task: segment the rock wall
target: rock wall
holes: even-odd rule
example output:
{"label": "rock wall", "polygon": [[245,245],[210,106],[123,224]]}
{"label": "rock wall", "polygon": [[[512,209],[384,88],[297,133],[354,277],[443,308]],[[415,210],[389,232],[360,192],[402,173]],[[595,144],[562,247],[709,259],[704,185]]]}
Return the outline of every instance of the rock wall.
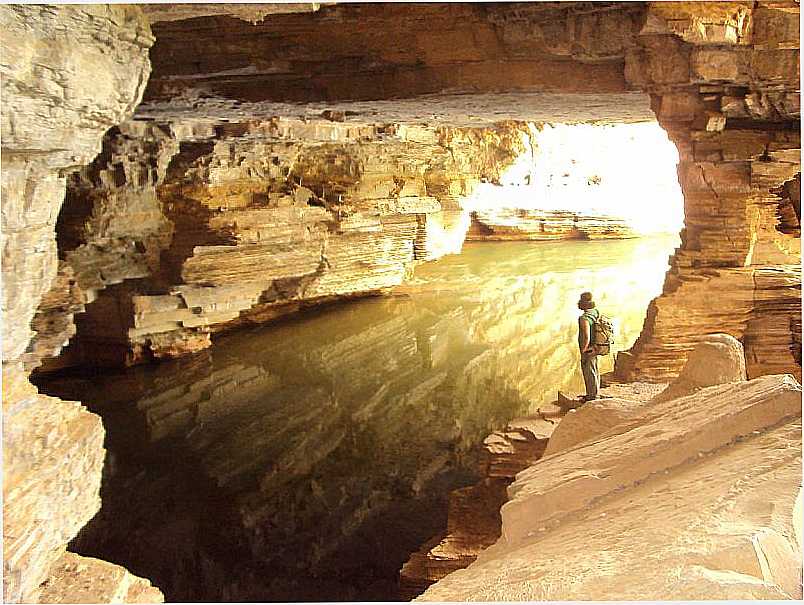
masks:
{"label": "rock wall", "polygon": [[[277,316],[305,300],[381,289],[398,282],[410,262],[439,255],[429,234],[463,226],[451,212],[455,193],[513,152],[513,143],[456,129],[378,128],[378,119],[356,127],[330,111],[321,121],[296,123],[254,118],[129,123],[110,133],[97,163],[76,179],[62,223],[63,259],[57,257],[54,228],[65,191],[66,174],[88,163],[101,149],[101,135],[130,115],[144,92],[152,34],[138,9],[123,6],[2,6],[2,159],[3,349],[5,464],[16,469],[4,488],[6,508],[22,511],[4,521],[6,598],[32,600],[80,520],[70,515],[45,531],[37,507],[93,513],[98,481],[97,448],[101,426],[76,407],[73,416],[31,390],[24,373],[58,350],[74,331],[71,317],[91,302],[83,318],[87,352],[111,351],[109,362],[175,355],[206,347],[211,331]],[[617,366],[622,377],[661,380],[677,374],[701,334],[725,331],[744,340],[748,377],[784,371],[800,375],[800,211],[799,8],[796,2],[770,2],[451,5],[351,5],[326,7],[312,14],[279,15],[257,25],[221,16],[160,24],[149,98],[170,104],[181,98],[190,108],[200,93],[242,100],[302,101],[406,97],[448,91],[483,93],[542,91],[620,94],[633,87],[648,91],[658,118],[680,150],[679,178],[686,199],[686,227],[663,293],[650,307],[641,338]],[[80,488],[51,493],[43,468],[84,462],[94,470]],[[47,447],[30,456],[29,442],[56,443],[79,423],[80,457],[48,456]],[[251,289],[256,269],[280,259],[273,278]],[[365,154],[349,148],[356,139],[365,139]],[[48,419],[70,416],[54,427]],[[421,165],[422,152],[435,158]]]}
{"label": "rock wall", "polygon": [[[100,149],[100,139],[104,132],[130,115],[142,96],[149,67],[147,52],[153,41],[148,25],[138,11],[100,6],[89,8],[9,5],[3,8],[2,16],[4,57],[2,65],[4,110],[2,114],[3,205],[2,220],[4,279],[3,300],[3,356],[5,360],[16,359],[25,349],[32,335],[29,325],[40,300],[57,273],[56,243],[53,236],[55,222],[65,191],[65,172],[90,162]],[[85,77],[97,72],[98,78]]]}
{"label": "rock wall", "polygon": [[630,82],[649,91],[660,123],[678,147],[680,158],[678,173],[685,199],[685,228],[662,294],[649,306],[644,331],[629,354],[617,361],[620,378],[664,380],[678,374],[690,350],[704,334],[723,331],[744,340],[749,377],[789,371],[800,378],[800,209],[796,184],[800,182],[799,5],[793,2],[670,3],[650,3],[646,22],[626,60],[626,74]]}
{"label": "rock wall", "polygon": [[[103,430],[99,418],[87,412],[81,405],[39,395],[27,380],[23,366],[31,357],[56,350],[62,343],[44,340],[32,343],[33,330],[50,329],[57,342],[70,333],[69,313],[79,310],[83,301],[73,287],[70,270],[58,262],[54,228],[65,191],[65,173],[90,161],[98,153],[103,132],[132,113],[142,95],[150,65],[146,54],[153,41],[150,29],[138,9],[104,6],[7,5],[0,8],[2,96],[2,266],[4,519],[4,601],[31,601],[43,598],[40,584],[62,567],[66,544],[100,507],[98,494],[103,456]],[[43,309],[61,308],[54,326],[32,320],[41,301]],[[62,583],[51,586],[48,599],[74,600],[78,597]],[[117,579],[130,585],[131,577],[121,573]],[[107,587],[117,581],[108,578]]]}
{"label": "rock wall", "polygon": [[58,228],[65,263],[73,270],[78,288],[95,300],[78,320],[79,336],[70,353],[93,363],[130,364],[154,358],[173,357],[209,346],[211,333],[248,323],[266,321],[314,302],[381,291],[400,284],[415,263],[459,250],[468,224],[458,200],[482,180],[497,180],[502,169],[521,151],[523,124],[510,123],[491,128],[438,128],[399,124],[347,123],[322,119],[313,122],[278,118],[250,119],[235,123],[179,114],[169,121],[131,121],[108,133],[99,159],[72,179]]}

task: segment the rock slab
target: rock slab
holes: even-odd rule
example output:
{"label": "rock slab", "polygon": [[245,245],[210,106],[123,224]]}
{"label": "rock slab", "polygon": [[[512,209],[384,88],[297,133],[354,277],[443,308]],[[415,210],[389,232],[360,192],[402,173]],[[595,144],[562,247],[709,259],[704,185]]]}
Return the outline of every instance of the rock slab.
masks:
{"label": "rock slab", "polygon": [[503,537],[465,570],[455,572],[427,590],[418,601],[596,600],[801,598],[801,546],[794,524],[800,494],[801,436],[801,386],[789,376],[767,376],[746,382],[712,386],[683,398],[646,405],[641,412],[584,444],[549,455],[519,475],[509,489],[510,500],[502,509]]}

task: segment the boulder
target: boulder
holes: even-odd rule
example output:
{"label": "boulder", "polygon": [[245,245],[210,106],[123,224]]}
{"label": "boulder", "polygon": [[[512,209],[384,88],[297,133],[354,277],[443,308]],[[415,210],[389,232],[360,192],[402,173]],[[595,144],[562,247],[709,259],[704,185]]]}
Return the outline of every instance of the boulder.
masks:
{"label": "boulder", "polygon": [[698,344],[691,354],[679,376],[660,394],[655,398],[654,402],[667,401],[693,393],[705,387],[746,380],[746,368],[744,352],[742,344],[733,337],[726,334],[712,334],[706,336],[704,340]]}

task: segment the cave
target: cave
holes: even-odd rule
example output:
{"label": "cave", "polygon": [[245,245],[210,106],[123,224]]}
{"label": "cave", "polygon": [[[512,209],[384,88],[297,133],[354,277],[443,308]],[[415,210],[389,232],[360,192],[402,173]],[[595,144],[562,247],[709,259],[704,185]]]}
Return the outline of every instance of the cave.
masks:
{"label": "cave", "polygon": [[[801,598],[801,368],[799,3],[777,2],[576,2],[404,4],[3,5],[2,117],[4,597],[7,602],[538,600]],[[600,358],[605,397],[579,406],[565,395],[584,389],[578,366],[576,299],[586,289],[618,320],[610,353]],[[667,561],[659,573],[644,566],[656,557]],[[588,535],[603,516],[611,525]]]}

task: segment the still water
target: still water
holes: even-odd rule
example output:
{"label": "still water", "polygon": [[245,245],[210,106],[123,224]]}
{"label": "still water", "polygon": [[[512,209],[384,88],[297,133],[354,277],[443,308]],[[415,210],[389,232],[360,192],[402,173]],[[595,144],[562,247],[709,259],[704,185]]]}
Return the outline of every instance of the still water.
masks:
{"label": "still water", "polygon": [[[592,289],[600,309],[618,319],[617,349],[628,348],[639,333],[649,301],[660,292],[675,236],[635,240],[588,242],[515,242],[466,244],[463,253],[418,267],[411,280],[391,296],[363,299],[310,311],[293,319],[220,338],[212,349],[186,360],[99,376],[39,378],[42,391],[83,402],[105,420],[108,453],[102,489],[103,508],[71,545],[71,550],[119,563],[159,585],[169,601],[341,601],[396,600],[397,573],[411,552],[445,527],[448,491],[473,482],[478,446],[490,431],[554,398],[557,389],[581,391],[576,338],[578,293]],[[603,371],[612,367],[611,358],[603,361]]]}

